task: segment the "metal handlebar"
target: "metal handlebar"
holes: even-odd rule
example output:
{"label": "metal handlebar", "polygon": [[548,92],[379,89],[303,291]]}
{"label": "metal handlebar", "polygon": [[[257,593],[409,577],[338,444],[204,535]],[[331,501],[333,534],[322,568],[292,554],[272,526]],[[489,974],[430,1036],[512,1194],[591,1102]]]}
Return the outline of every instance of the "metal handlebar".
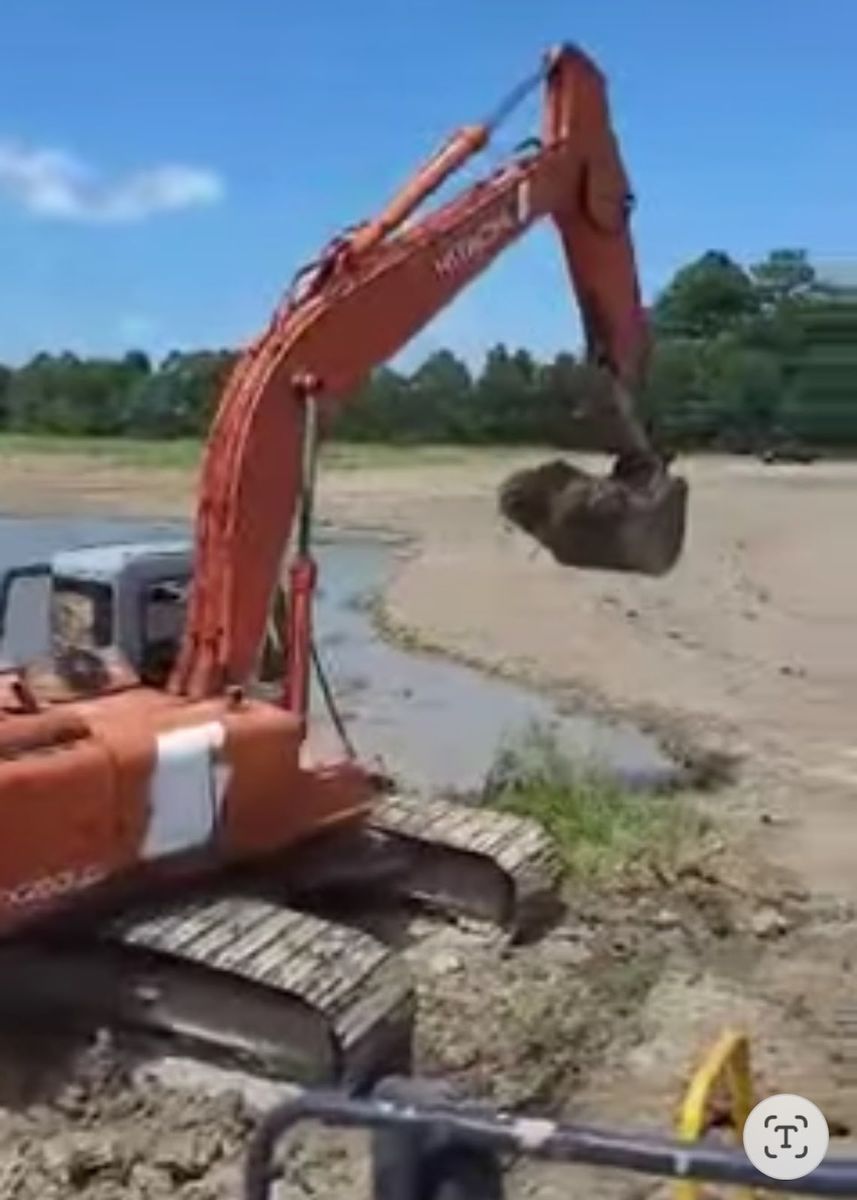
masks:
{"label": "metal handlebar", "polygon": [[[803,1179],[782,1181],[766,1177],[754,1168],[742,1150],[704,1142],[683,1142],[661,1136],[508,1115],[472,1105],[432,1102],[430,1087],[418,1080],[402,1080],[385,1092],[398,1098],[383,1099],[385,1085],[371,1098],[357,1098],[337,1092],[307,1092],[274,1108],[262,1120],[249,1146],[244,1183],[246,1200],[271,1200],[274,1152],[281,1137],[299,1123],[312,1120],[331,1127],[371,1129],[377,1137],[373,1148],[377,1157],[378,1137],[384,1138],[389,1163],[390,1146],[399,1147],[399,1170],[375,1171],[376,1200],[412,1200],[402,1180],[414,1179],[413,1196],[427,1192],[416,1185],[440,1147],[468,1149],[481,1153],[488,1168],[497,1168],[500,1156],[528,1156],[544,1160],[609,1167],[668,1178],[737,1185],[770,1191],[819,1196],[857,1196],[857,1158],[829,1158]],[[383,1179],[398,1181],[396,1191],[377,1186]]]}

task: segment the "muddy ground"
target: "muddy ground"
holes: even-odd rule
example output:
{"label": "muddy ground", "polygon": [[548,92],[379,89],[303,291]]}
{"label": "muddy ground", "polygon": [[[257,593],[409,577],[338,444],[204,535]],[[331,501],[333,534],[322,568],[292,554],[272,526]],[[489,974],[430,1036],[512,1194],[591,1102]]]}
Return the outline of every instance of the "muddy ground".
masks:
{"label": "muddy ground", "polygon": [[[857,888],[851,836],[857,792],[857,560],[853,552],[857,466],[766,467],[746,460],[698,460],[691,464],[691,527],[686,558],[665,580],[566,573],[495,517],[494,489],[507,470],[536,459],[530,455],[471,455],[454,462],[328,472],[323,484],[323,513],[330,521],[398,529],[416,538],[384,603],[385,625],[414,641],[537,683],[568,703],[633,714],[685,746],[738,756],[737,778],[725,788],[675,802],[694,804],[713,824],[710,832],[674,861],[645,863],[597,888],[572,890],[568,919],[538,944],[512,951],[478,929],[422,928],[410,952],[423,1000],[418,1049],[423,1068],[450,1076],[471,1094],[575,1117],[668,1128],[691,1065],[712,1037],[728,1024],[750,1031],[759,1092],[796,1091],[819,1102],[842,1144],[857,1126],[857,1002],[853,998]],[[40,1076],[36,1056],[9,1052],[0,1057],[6,1114],[0,1121],[0,1197],[225,1197],[237,1194],[236,1164],[251,1118],[238,1100],[136,1081],[85,1058],[77,1082]],[[188,511],[189,479],[181,473],[27,457],[4,463],[0,505],[5,510],[169,515]],[[363,1159],[354,1140],[339,1140],[331,1151],[310,1139],[293,1160],[284,1194],[342,1196]],[[551,1197],[572,1192],[575,1180],[552,1169],[518,1166],[511,1175],[517,1195]],[[653,1190],[646,1181],[575,1173],[589,1194],[636,1196]]]}

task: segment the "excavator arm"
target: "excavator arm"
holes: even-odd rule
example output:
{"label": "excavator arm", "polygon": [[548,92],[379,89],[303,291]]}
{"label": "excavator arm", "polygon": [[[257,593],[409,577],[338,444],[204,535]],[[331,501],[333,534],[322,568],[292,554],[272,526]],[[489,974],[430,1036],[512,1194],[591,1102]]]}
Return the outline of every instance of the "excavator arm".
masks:
{"label": "excavator arm", "polygon": [[[550,54],[533,85],[544,80],[545,102],[541,141],[487,177],[421,217],[413,216],[426,199],[486,143],[508,106],[487,122],[462,129],[422,168],[377,218],[334,240],[311,270],[301,276],[263,334],[241,356],[222,396],[203,460],[195,533],[195,570],[183,643],[170,690],[198,698],[243,682],[252,671],[305,478],[302,449],[310,405],[324,426],[377,366],[392,356],[539,219],[550,216],[557,228],[580,307],[591,357],[606,366],[625,394],[632,393],[646,368],[647,329],[629,230],[630,189],[610,123],[604,78],[581,51],[567,46]],[[626,409],[622,428],[630,434],[619,449],[645,449],[645,437],[636,435],[633,415]]]}

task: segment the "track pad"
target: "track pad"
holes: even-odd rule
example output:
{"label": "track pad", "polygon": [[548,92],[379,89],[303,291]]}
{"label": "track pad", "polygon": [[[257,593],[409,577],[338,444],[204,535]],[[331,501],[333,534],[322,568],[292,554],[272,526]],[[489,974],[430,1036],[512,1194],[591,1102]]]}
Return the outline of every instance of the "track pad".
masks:
{"label": "track pad", "polygon": [[590,474],[560,459],[510,475],[499,490],[499,508],[505,517],[549,549],[559,563],[584,569],[599,569],[662,575],[670,570],[679,557],[684,542],[688,488],[686,480],[661,473],[644,484],[629,482],[615,474],[604,478]]}

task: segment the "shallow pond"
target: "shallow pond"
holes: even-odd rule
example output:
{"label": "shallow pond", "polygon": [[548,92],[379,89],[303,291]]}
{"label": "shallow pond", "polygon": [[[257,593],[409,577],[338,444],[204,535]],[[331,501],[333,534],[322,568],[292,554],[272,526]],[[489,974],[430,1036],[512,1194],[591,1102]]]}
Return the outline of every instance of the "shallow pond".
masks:
{"label": "shallow pond", "polygon": [[[391,549],[381,542],[347,539],[319,546],[321,584],[317,618],[317,639],[320,655],[357,750],[364,759],[378,758],[388,770],[414,788],[470,790],[480,788],[500,748],[534,724],[554,731],[557,741],[569,754],[613,773],[634,786],[666,783],[677,770],[655,741],[629,723],[614,723],[584,715],[560,715],[551,701],[528,689],[435,656],[406,651],[381,639],[372,625],[369,603],[395,567]],[[0,569],[46,557],[61,548],[135,539],[173,538],[187,533],[182,525],[82,520],[0,519]],[[45,603],[29,595],[15,602],[4,657],[18,662],[44,650]],[[312,702],[317,723],[325,711],[318,692]]]}

